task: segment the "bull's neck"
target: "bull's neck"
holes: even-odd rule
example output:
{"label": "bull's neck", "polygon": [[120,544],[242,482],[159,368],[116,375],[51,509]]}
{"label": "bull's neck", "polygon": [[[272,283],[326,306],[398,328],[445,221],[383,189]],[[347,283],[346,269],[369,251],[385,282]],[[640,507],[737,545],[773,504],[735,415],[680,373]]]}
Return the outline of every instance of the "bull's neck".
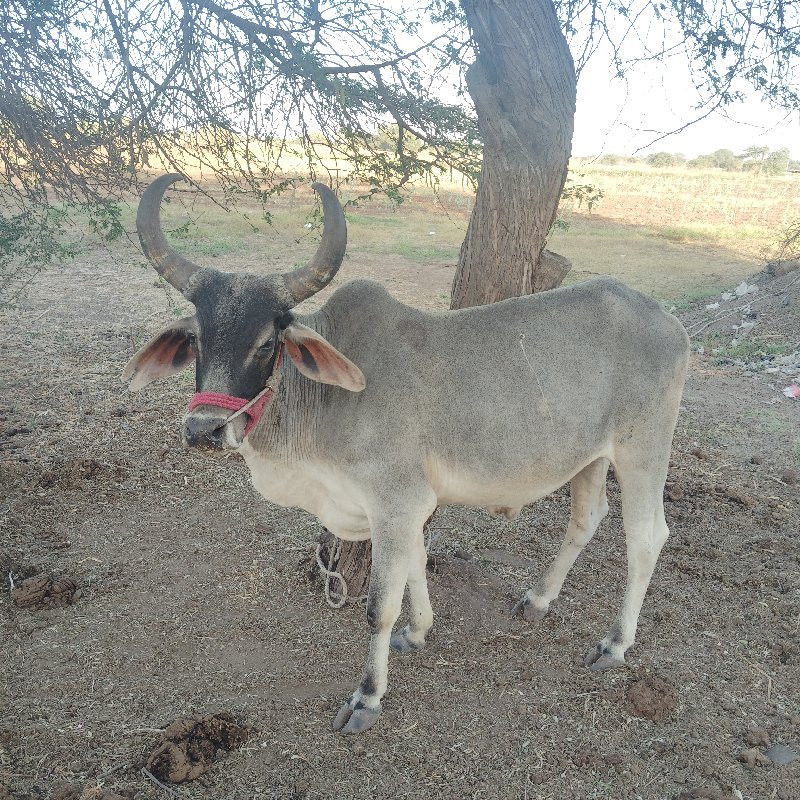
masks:
{"label": "bull's neck", "polygon": [[[321,407],[325,393],[331,388],[301,375],[291,359],[284,355],[281,366],[281,379],[257,426],[252,431],[249,438],[252,446],[258,452],[285,462],[305,460],[314,452],[313,445],[316,439]],[[306,316],[297,315],[297,321],[307,326],[329,340],[333,332],[329,318],[323,309]]]}

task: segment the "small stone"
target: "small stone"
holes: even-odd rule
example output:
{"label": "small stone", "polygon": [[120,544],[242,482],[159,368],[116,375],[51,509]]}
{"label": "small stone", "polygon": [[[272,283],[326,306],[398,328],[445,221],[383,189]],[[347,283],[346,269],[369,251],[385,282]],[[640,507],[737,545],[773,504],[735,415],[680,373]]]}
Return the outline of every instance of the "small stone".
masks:
{"label": "small stone", "polygon": [[79,800],[82,793],[82,787],[76,784],[69,784],[67,785],[63,785],[57,788],[52,795],[52,800]]}
{"label": "small stone", "polygon": [[745,742],[753,747],[768,747],[771,742],[768,731],[762,727],[757,727],[749,730],[745,737]]}
{"label": "small stone", "polygon": [[782,482],[788,485],[795,485],[797,481],[797,474],[795,470],[791,468],[788,468],[783,471],[781,478]]}
{"label": "small stone", "polygon": [[675,484],[668,489],[667,495],[669,499],[673,501],[677,501],[681,500],[684,496],[684,491],[681,486]]}
{"label": "small stone", "polygon": [[724,491],[725,496],[729,499],[744,506],[751,507],[755,504],[755,500],[749,495],[734,487],[727,487]]}
{"label": "small stone", "polygon": [[763,462],[763,457],[759,455],[754,455],[750,457],[750,462],[755,465],[761,465]]}
{"label": "small stone", "polygon": [[116,417],[123,417],[126,415],[127,411],[125,408],[120,406],[116,408],[112,411],[112,415]]}
{"label": "small stone", "polygon": [[772,762],[782,765],[789,764],[800,758],[800,756],[794,749],[782,744],[774,744],[765,751],[764,755],[769,758]]}
{"label": "small stone", "polygon": [[471,561],[473,557],[468,551],[462,549],[458,549],[453,552],[454,557],[467,561]]}
{"label": "small stone", "polygon": [[695,447],[690,450],[689,453],[699,459],[703,460],[707,459],[707,455],[701,448]]}
{"label": "small stone", "polygon": [[748,768],[763,767],[768,766],[771,762],[769,758],[757,748],[750,748],[742,751],[737,759]]}
{"label": "small stone", "polygon": [[357,742],[353,745],[352,750],[353,754],[357,756],[364,756],[367,751],[365,746],[361,742]]}

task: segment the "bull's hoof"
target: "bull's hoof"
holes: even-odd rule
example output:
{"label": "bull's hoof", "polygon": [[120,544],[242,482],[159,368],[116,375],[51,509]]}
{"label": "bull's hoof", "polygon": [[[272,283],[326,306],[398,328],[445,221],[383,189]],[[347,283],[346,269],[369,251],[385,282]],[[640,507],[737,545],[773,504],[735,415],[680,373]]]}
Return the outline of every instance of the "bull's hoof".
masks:
{"label": "bull's hoof", "polygon": [[624,658],[613,656],[609,650],[600,643],[589,650],[585,655],[583,660],[585,665],[592,671],[600,671],[624,665]]}
{"label": "bull's hoof", "polygon": [[423,649],[425,643],[419,644],[410,639],[410,633],[407,627],[402,630],[392,633],[390,640],[390,646],[392,650],[401,654],[409,654]]}
{"label": "bull's hoof", "polygon": [[521,616],[526,622],[539,622],[544,619],[548,612],[547,608],[542,609],[533,605],[526,595],[512,608],[511,616]]}
{"label": "bull's hoof", "polygon": [[355,708],[351,706],[351,700],[344,704],[335,717],[333,724],[333,731],[345,734],[353,734],[360,733],[369,729],[376,723],[381,712],[381,708],[380,704],[377,708]]}

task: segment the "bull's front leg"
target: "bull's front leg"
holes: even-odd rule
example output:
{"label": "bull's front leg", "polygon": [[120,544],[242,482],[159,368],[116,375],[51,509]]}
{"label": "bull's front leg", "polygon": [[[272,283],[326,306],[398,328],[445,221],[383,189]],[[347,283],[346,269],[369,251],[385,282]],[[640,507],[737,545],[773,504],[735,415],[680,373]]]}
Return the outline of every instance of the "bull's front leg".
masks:
{"label": "bull's front leg", "polygon": [[427,516],[405,514],[372,525],[372,564],[367,603],[367,620],[370,631],[369,651],[360,685],[338,712],[333,724],[334,730],[344,733],[357,733],[367,730],[376,722],[381,711],[381,700],[387,688],[389,651],[392,629],[400,613],[404,589],[409,576],[409,568],[417,550],[416,542],[422,538],[422,527]]}

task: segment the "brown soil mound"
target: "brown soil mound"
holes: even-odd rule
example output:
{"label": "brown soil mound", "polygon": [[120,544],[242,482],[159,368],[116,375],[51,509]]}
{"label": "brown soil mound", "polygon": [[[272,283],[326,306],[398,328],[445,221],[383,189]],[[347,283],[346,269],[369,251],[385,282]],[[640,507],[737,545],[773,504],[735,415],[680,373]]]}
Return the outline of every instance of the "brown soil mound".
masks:
{"label": "brown soil mound", "polygon": [[675,689],[663,679],[651,676],[635,681],[629,688],[626,694],[626,710],[632,715],[655,721],[660,721],[666,718],[674,709],[677,703],[677,695]]}
{"label": "brown soil mound", "polygon": [[34,610],[64,607],[73,603],[81,596],[81,591],[75,581],[65,576],[55,577],[48,575],[37,575],[23,581],[11,591],[12,601],[19,607]]}
{"label": "brown soil mound", "polygon": [[198,778],[209,770],[218,749],[229,751],[239,747],[247,740],[248,731],[245,727],[238,725],[230,714],[222,712],[217,714],[194,718],[179,719],[166,728],[162,735],[162,740],[148,758],[146,767],[154,776],[160,780],[178,783]]}
{"label": "brown soil mound", "polygon": [[87,483],[99,481],[117,481],[122,480],[127,476],[127,471],[119,465],[102,463],[92,458],[76,458],[56,462],[51,469],[45,470],[40,474],[38,482],[42,488],[58,487],[68,489],[81,489],[86,488]]}

